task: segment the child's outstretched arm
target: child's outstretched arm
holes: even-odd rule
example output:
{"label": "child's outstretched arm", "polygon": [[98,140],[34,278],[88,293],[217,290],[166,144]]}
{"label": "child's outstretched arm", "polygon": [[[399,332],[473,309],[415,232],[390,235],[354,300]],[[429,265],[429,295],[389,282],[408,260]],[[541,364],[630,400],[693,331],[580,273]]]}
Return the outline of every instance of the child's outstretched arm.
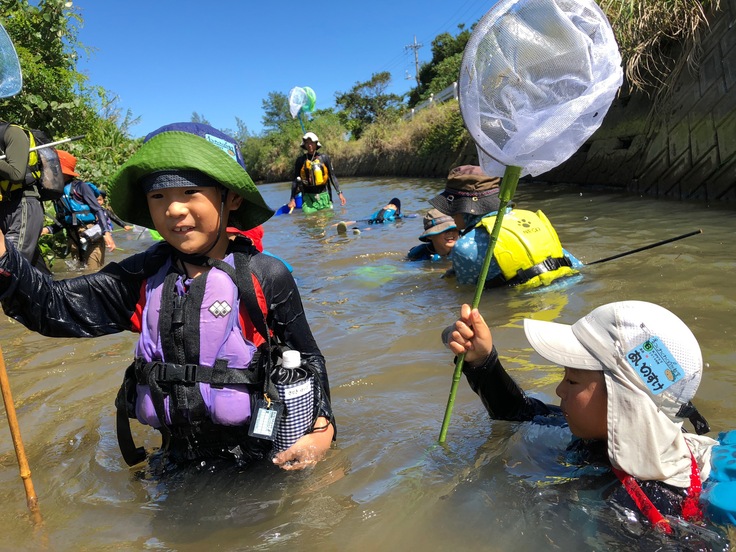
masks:
{"label": "child's outstretched arm", "polygon": [[118,263],[110,263],[98,272],[57,280],[35,269],[0,232],[0,301],[4,313],[33,331],[52,337],[91,337],[126,331],[133,331],[136,321],[135,314],[142,284],[163,256],[151,250],[132,256]]}
{"label": "child's outstretched arm", "polygon": [[465,362],[471,365],[484,362],[491,353],[493,346],[492,336],[490,330],[478,309],[471,309],[468,304],[462,304],[460,318],[454,323],[454,329],[449,336],[448,347],[457,355],[465,353]]}

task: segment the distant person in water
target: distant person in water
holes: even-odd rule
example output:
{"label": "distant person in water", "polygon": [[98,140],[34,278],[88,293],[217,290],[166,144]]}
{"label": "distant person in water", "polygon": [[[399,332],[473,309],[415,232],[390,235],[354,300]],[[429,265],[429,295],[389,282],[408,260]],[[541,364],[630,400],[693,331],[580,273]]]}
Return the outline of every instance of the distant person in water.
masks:
{"label": "distant person in water", "polygon": [[[394,197],[385,205],[380,209],[371,214],[367,219],[363,219],[369,224],[382,224],[388,222],[393,222],[402,218],[401,207],[401,202],[398,198]],[[352,221],[342,221],[334,225],[337,229],[338,233],[346,233],[348,226],[356,223],[359,221],[354,220]],[[354,228],[355,231],[360,229]]]}
{"label": "distant person in water", "polygon": [[[562,277],[573,275],[583,264],[563,248],[555,230],[545,215],[540,211],[534,212],[507,206],[502,226],[485,282],[485,287],[516,286],[534,287],[548,284]],[[448,176],[445,190],[430,200],[430,204],[444,214],[452,216],[460,232],[460,237],[450,253],[454,272],[459,284],[476,284],[479,278],[500,204],[499,195],[501,179],[485,175],[480,166],[464,165],[452,169]]]}
{"label": "distant person in water", "polygon": [[302,212],[307,213],[333,208],[332,188],[336,192],[342,205],[346,205],[346,200],[341,190],[330,159],[329,155],[316,151],[322,146],[316,134],[308,131],[302,138],[301,148],[305,150],[304,154],[298,157],[295,163],[294,176],[290,200],[287,205],[290,210],[296,207],[296,197],[301,191],[303,199]]}
{"label": "distant person in water", "polygon": [[425,215],[423,220],[424,232],[418,237],[423,243],[414,247],[409,251],[407,256],[410,261],[422,261],[427,260],[436,261],[447,257],[451,252],[459,236],[459,232],[452,216],[446,215],[435,209],[430,209]]}

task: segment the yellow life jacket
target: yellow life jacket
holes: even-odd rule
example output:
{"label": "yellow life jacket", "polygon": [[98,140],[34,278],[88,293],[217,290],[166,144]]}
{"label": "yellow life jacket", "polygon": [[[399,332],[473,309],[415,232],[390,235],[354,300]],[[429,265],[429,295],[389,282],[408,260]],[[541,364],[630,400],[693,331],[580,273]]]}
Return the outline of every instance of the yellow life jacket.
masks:
{"label": "yellow life jacket", "polygon": [[327,166],[318,158],[311,160],[307,159],[300,172],[300,176],[303,181],[313,186],[321,186],[326,184],[329,178]]}
{"label": "yellow life jacket", "polygon": [[[41,178],[41,166],[37,151],[30,151],[29,154],[28,166],[25,179],[18,182],[11,182],[7,180],[0,181],[0,202],[3,198],[3,194],[8,194],[23,187],[27,183],[31,183],[37,181]],[[23,129],[29,137],[29,148],[35,148],[36,142],[33,133],[24,128],[18,127]],[[2,138],[4,143],[4,130]],[[8,124],[5,129],[9,126]]]}
{"label": "yellow life jacket", "polygon": [[[494,250],[494,257],[507,284],[528,287],[536,287],[549,284],[560,277],[576,274],[576,270],[572,268],[570,259],[565,256],[556,231],[542,211],[533,212],[519,209],[514,209],[504,215],[501,228]],[[483,218],[477,226],[484,226],[490,235],[496,220],[496,215]]]}

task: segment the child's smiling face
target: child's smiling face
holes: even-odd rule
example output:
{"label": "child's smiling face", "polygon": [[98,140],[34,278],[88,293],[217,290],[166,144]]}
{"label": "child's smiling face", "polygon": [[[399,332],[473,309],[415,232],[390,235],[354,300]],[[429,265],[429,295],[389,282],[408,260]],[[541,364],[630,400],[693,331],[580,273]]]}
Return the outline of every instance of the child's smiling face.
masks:
{"label": "child's smiling face", "polygon": [[459,233],[456,227],[436,235],[428,236],[433,245],[434,249],[439,255],[444,256],[448,255],[451,251],[459,237]]}
{"label": "child's smiling face", "polygon": [[155,228],[168,243],[184,254],[206,254],[210,257],[222,259],[227,251],[228,239],[221,216],[227,221],[230,212],[240,206],[242,198],[232,192],[228,192],[224,210],[220,213],[222,198],[222,188],[213,186],[203,187],[177,187],[154,190],[146,194],[148,206]]}

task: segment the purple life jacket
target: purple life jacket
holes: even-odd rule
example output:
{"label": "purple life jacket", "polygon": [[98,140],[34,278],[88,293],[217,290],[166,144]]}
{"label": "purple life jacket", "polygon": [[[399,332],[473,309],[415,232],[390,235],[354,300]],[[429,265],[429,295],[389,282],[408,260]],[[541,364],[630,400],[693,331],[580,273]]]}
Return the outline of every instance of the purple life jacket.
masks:
{"label": "purple life jacket", "polygon": [[[172,272],[170,259],[147,281],[141,331],[135,353],[137,365],[149,367],[156,364],[159,374],[172,373],[182,368],[192,374],[211,368],[213,382],[202,381],[201,377],[195,378],[195,383],[189,382],[189,388],[196,388],[199,392],[185,397],[181,390],[185,387],[182,383],[177,388],[178,377],[161,375],[163,394],[163,411],[166,425],[188,425],[204,416],[216,424],[227,426],[245,425],[251,417],[251,394],[246,383],[221,383],[223,377],[217,378],[218,371],[227,380],[236,380],[241,375],[246,379],[250,374],[227,373],[234,370],[252,372],[250,365],[258,348],[252,343],[245,339],[239,315],[240,300],[238,288],[227,273],[214,267],[194,280]],[[140,381],[147,381],[138,377],[135,416],[142,423],[159,429],[162,425],[151,386]],[[231,266],[235,264],[231,253],[223,260]],[[166,308],[173,302],[173,308]]]}

